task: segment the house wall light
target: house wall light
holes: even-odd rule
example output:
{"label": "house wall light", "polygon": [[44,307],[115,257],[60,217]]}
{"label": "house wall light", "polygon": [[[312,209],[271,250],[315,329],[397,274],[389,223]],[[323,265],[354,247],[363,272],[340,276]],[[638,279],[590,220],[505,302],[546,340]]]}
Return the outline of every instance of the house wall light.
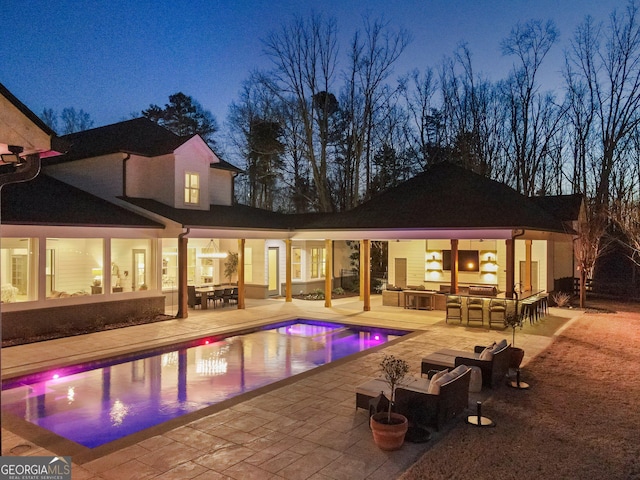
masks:
{"label": "house wall light", "polygon": [[12,145],[7,145],[7,150],[11,153],[2,153],[0,156],[3,162],[7,164],[18,164],[22,163],[22,159],[19,154],[23,152],[23,147]]}

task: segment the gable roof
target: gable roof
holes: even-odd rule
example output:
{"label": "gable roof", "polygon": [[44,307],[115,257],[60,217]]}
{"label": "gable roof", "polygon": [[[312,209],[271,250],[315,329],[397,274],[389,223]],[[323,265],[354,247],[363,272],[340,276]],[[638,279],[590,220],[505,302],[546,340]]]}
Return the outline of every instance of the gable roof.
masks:
{"label": "gable roof", "polygon": [[[173,153],[180,146],[194,136],[185,137],[177,135],[145,117],[133,119],[66,135],[62,137],[71,146],[66,154],[46,159],[45,165],[51,165],[116,153],[120,152],[147,157],[154,157]],[[221,163],[211,163],[210,167],[238,172],[242,172],[242,170],[223,160],[219,159]]]}
{"label": "gable roof", "polygon": [[121,152],[134,154],[142,156],[151,157],[172,153],[175,149],[185,142],[184,138],[179,136],[144,117],[134,119],[70,134],[63,136],[64,140],[68,141],[71,146],[67,154],[47,159],[48,164],[61,163],[81,159]]}
{"label": "gable roof", "polygon": [[48,176],[41,172],[35,179],[27,182],[4,185],[1,191],[1,216],[3,224],[27,225],[109,227],[164,228],[162,224],[156,222]]}
{"label": "gable roof", "polygon": [[566,227],[561,220],[529,198],[517,192],[508,186],[449,163],[440,163],[431,166],[422,173],[398,186],[387,191],[351,210],[332,217],[322,217],[306,224],[302,228],[380,229],[526,229],[566,233],[570,233],[570,228]]}

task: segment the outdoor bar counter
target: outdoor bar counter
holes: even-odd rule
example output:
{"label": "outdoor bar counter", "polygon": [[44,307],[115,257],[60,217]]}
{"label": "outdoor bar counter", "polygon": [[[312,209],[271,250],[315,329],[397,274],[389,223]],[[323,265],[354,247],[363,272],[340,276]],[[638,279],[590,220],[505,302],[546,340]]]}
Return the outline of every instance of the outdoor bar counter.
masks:
{"label": "outdoor bar counter", "polygon": [[[495,286],[487,285],[472,285],[460,287],[460,292],[456,294],[451,294],[447,292],[449,286],[442,285],[440,291],[411,288],[399,290],[383,290],[383,306],[396,306],[408,309],[425,310],[437,310],[446,311],[447,296],[455,296],[461,298],[461,321],[468,322],[468,308],[470,299],[480,299],[482,314],[481,319],[488,324],[490,316],[489,308],[492,299],[500,299],[507,300],[508,309],[514,309],[516,298],[507,298],[505,292],[499,292]],[[531,300],[539,298],[543,293],[542,291],[528,291],[518,293],[518,299],[524,315],[530,315],[528,306]]]}

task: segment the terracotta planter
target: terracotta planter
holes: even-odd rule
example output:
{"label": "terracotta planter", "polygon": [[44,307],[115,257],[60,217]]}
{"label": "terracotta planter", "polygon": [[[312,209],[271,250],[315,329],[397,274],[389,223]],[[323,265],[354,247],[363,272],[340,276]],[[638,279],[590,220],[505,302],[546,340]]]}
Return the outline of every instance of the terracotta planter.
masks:
{"label": "terracotta planter", "polygon": [[381,412],[375,414],[370,417],[370,426],[373,433],[374,442],[381,450],[390,451],[399,449],[404,442],[405,436],[408,429],[408,419],[402,415],[395,413],[391,413],[391,424],[387,424],[388,412]]}
{"label": "terracotta planter", "polygon": [[522,361],[525,353],[523,349],[515,347],[511,347],[510,368],[514,369],[518,369],[519,368]]}

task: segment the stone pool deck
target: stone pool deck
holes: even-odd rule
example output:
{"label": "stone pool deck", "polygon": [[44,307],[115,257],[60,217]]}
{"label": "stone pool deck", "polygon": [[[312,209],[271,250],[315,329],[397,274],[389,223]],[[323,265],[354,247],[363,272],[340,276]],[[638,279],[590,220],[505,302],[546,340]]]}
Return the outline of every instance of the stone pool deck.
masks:
{"label": "stone pool deck", "polygon": [[[380,296],[373,296],[371,312],[363,312],[358,297],[334,300],[332,308],[325,308],[323,301],[248,300],[244,311],[232,307],[190,311],[188,318],[2,349],[2,374],[5,378],[176,343],[182,341],[295,318],[308,318],[421,331],[404,339],[344,361],[339,361],[209,408],[187,418],[178,419],[92,450],[77,445],[21,422],[2,417],[2,455],[72,455],[74,479],[111,479],[115,480],[159,478],[166,479],[312,479],[395,479],[451,428],[469,428],[462,420],[453,422],[442,432],[435,432],[429,442],[422,444],[407,443],[397,452],[383,452],[374,445],[368,426],[367,412],[355,409],[355,386],[374,376],[383,353],[392,353],[410,362],[413,374],[419,376],[421,357],[441,348],[471,349],[475,346],[506,337],[511,342],[511,331],[445,324],[443,311],[419,311],[382,306]],[[550,345],[555,334],[581,311],[553,309],[541,322],[516,330],[516,345],[526,351],[524,365]],[[492,394],[488,391],[480,393],[480,400]]]}

